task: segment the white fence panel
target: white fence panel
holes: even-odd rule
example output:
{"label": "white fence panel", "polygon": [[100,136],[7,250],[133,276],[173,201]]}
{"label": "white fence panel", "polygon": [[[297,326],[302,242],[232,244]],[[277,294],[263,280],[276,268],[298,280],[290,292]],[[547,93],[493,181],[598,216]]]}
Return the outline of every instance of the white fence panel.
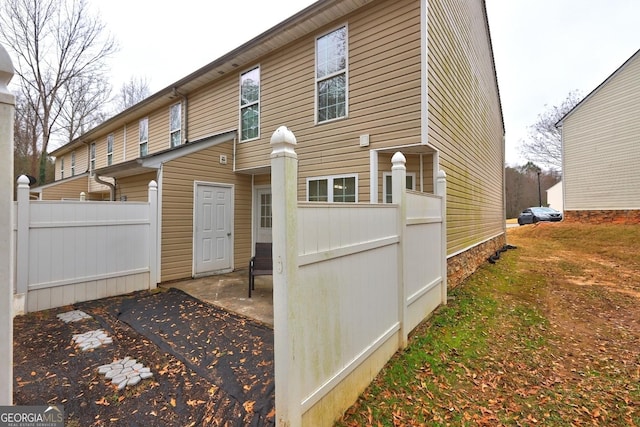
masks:
{"label": "white fence panel", "polygon": [[446,272],[441,261],[442,257],[443,211],[443,197],[423,193],[407,192],[406,197],[406,223],[404,257],[404,276],[407,330],[412,330],[434,310],[441,303],[445,276]]}
{"label": "white fence panel", "polygon": [[28,185],[18,182],[18,201],[15,205],[16,265],[15,271],[16,285],[14,303],[14,310],[17,315],[25,311],[35,311],[155,287],[156,271],[157,186],[155,182],[149,184],[149,203],[76,201],[28,201]]}
{"label": "white fence panel", "polygon": [[31,219],[29,239],[29,275],[28,286],[30,290],[107,278],[148,271],[149,265],[148,253],[149,233],[148,203],[138,203],[110,205],[115,202],[50,202],[39,201],[31,203]]}
{"label": "white fence panel", "polygon": [[375,205],[327,205],[299,207],[299,271],[297,293],[305,307],[297,321],[296,329],[304,331],[302,346],[309,357],[300,362],[302,402],[303,412],[315,404],[342,379],[399,329],[399,292],[396,285],[398,277],[398,261],[397,208],[393,206]]}

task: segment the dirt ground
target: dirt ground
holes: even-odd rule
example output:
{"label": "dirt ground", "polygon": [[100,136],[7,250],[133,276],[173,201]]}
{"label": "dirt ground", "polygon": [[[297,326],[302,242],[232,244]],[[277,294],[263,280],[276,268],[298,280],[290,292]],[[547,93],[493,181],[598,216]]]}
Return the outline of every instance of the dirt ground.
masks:
{"label": "dirt ground", "polygon": [[[536,225],[508,230],[509,242],[521,246],[520,268],[544,275],[547,282],[532,296],[544,311],[554,337],[546,377],[568,396],[573,394],[576,398],[568,398],[567,419],[571,419],[570,413],[584,412],[594,425],[636,425],[640,417],[640,242],[639,226],[608,225],[604,233],[596,232],[598,226],[589,226],[540,223]],[[583,425],[574,419],[573,425]],[[616,419],[612,412],[620,412]]]}
{"label": "dirt ground", "polygon": [[[179,293],[155,292],[78,304],[74,307],[92,315],[95,319],[66,325],[54,316],[70,307],[20,316],[14,320],[14,403],[21,405],[64,404],[69,426],[111,426],[270,425],[274,423],[273,382],[273,331]],[[496,425],[497,414],[527,414],[512,425],[639,425],[640,414],[640,234],[637,228],[612,227],[610,236],[592,233],[593,228],[542,223],[508,230],[508,242],[520,248],[507,256],[518,258],[514,264],[521,275],[535,281],[511,291],[501,304],[507,309],[510,301],[528,300],[548,318],[548,327],[531,331],[532,339],[543,335],[549,342],[541,348],[515,348],[508,334],[496,336],[484,372],[462,379],[468,388],[460,399],[488,401],[477,419],[463,425]],[[120,392],[97,373],[96,367],[129,355],[153,370],[153,378]],[[72,344],[72,334],[103,327],[115,339],[112,345],[83,353]]]}
{"label": "dirt ground", "polygon": [[[194,426],[209,425],[240,426],[274,425],[273,330],[267,327],[201,302],[176,289],[166,291],[142,292],[127,296],[110,298],[16,317],[14,321],[14,401],[16,405],[63,404],[68,426]],[[97,371],[97,367],[128,356],[152,369],[153,377],[120,391]],[[96,349],[83,352],[73,344],[72,335],[102,328],[113,338],[113,343]],[[66,324],[55,315],[72,309],[82,310],[94,318]]]}

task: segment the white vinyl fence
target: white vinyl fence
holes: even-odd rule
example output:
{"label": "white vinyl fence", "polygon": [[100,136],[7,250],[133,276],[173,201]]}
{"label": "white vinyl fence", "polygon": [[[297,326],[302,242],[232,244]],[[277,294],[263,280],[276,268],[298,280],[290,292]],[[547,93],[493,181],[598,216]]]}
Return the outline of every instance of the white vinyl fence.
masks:
{"label": "white vinyl fence", "polygon": [[14,219],[15,247],[16,252],[14,314],[41,310],[155,287],[157,274],[157,217],[157,185],[153,180],[149,185],[149,201],[140,203],[131,202],[67,201],[29,201],[28,178],[19,177]]}
{"label": "white vinyl fence", "polygon": [[297,157],[295,153],[295,136],[282,126],[272,136],[272,188],[283,189],[272,194],[273,229],[276,413],[278,426],[328,426],[348,408],[395,352],[406,345],[409,332],[438,306],[446,303],[445,203],[446,186],[444,172],[438,175],[437,196],[406,191],[406,158],[398,152],[392,158],[393,204],[317,203],[297,202]]}

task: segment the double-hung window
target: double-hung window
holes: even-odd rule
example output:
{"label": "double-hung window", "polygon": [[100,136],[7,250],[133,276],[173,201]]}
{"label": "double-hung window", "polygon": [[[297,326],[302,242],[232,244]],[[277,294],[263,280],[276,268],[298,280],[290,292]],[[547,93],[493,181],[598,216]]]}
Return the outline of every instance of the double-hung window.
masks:
{"label": "double-hung window", "polygon": [[140,157],[146,156],[148,153],[148,118],[144,118],[139,121],[139,153]]}
{"label": "double-hung window", "polygon": [[61,157],[60,162],[60,178],[63,179],[64,179],[64,157]]}
{"label": "double-hung window", "polygon": [[343,26],[316,39],[316,90],[317,122],[320,123],[346,117],[347,111],[347,27]]}
{"label": "double-hung window", "polygon": [[107,136],[107,164],[108,166],[112,165],[113,161],[113,154],[114,134],[112,133]]}
{"label": "double-hung window", "polygon": [[91,142],[90,147],[90,156],[89,154],[90,162],[90,174],[93,175],[95,170],[96,164],[96,144]]}
{"label": "double-hung window", "polygon": [[74,176],[75,174],[75,159],[75,151],[71,153],[71,176]]}
{"label": "double-hung window", "polygon": [[240,111],[241,133],[241,141],[259,138],[260,114],[260,108],[259,104],[260,98],[260,68],[257,67],[240,75]]}
{"label": "double-hung window", "polygon": [[337,176],[310,178],[307,179],[307,201],[333,202],[357,202],[357,175],[337,175]]}
{"label": "double-hung window", "polygon": [[175,147],[181,144],[181,103],[177,103],[170,107],[170,143],[171,147]]}

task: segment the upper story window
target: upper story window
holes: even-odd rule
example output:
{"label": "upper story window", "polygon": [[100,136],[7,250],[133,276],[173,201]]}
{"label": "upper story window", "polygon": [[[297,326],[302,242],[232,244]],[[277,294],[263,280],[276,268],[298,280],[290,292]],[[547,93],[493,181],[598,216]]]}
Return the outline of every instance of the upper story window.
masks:
{"label": "upper story window", "polygon": [[64,179],[64,157],[61,157],[60,162],[60,178],[63,179]]}
{"label": "upper story window", "polygon": [[74,150],[71,154],[71,176],[74,176],[75,174],[75,157],[75,152]]}
{"label": "upper story window", "polygon": [[316,88],[317,122],[320,123],[346,117],[347,113],[347,27],[344,26],[316,39]]}
{"label": "upper story window", "polygon": [[89,154],[90,162],[90,174],[93,175],[96,165],[96,144],[91,142],[90,147],[90,156]]}
{"label": "upper story window", "polygon": [[113,152],[114,138],[114,134],[112,133],[107,136],[107,164],[108,166],[112,165],[113,161]]}
{"label": "upper story window", "polygon": [[260,110],[259,102],[260,98],[260,68],[257,67],[240,75],[240,111],[241,133],[241,141],[259,138]]}
{"label": "upper story window", "polygon": [[146,156],[148,153],[148,118],[144,118],[139,121],[139,153],[140,157]]}
{"label": "upper story window", "polygon": [[338,175],[334,176],[307,179],[307,201],[334,202],[357,202],[357,175]]}
{"label": "upper story window", "polygon": [[182,121],[181,114],[181,103],[177,103],[170,107],[170,141],[171,147],[175,147],[181,144],[181,125]]}

